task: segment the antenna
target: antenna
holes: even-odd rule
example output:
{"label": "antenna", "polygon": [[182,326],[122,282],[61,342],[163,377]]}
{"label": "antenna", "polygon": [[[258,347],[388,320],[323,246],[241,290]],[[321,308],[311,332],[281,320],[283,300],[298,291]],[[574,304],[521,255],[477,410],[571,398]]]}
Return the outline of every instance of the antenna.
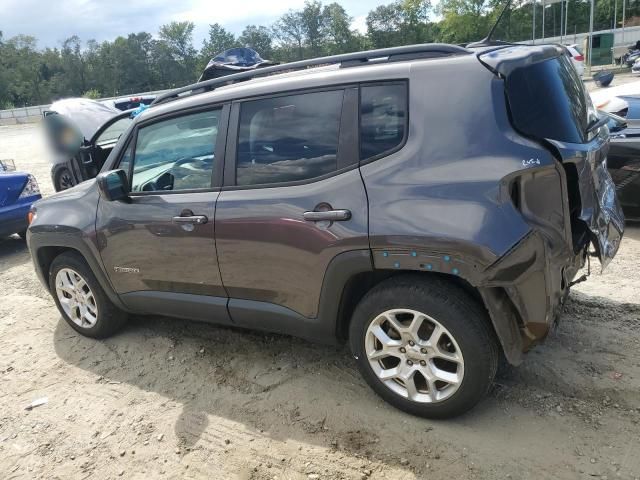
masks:
{"label": "antenna", "polygon": [[489,32],[486,37],[479,41],[468,44],[467,47],[471,47],[490,46],[491,44],[491,38],[493,35],[504,14],[510,6],[513,0],[507,0],[505,4],[496,21]]}

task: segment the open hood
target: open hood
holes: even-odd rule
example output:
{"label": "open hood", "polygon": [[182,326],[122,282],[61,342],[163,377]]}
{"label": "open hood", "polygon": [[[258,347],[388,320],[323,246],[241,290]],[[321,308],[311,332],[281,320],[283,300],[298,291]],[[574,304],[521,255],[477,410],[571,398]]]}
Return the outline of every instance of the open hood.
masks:
{"label": "open hood", "polygon": [[45,113],[45,117],[51,114],[56,114],[64,116],[67,121],[80,132],[86,141],[90,140],[102,125],[115,116],[121,113],[121,111],[111,106],[93,100],[82,98],[70,98],[54,102]]}

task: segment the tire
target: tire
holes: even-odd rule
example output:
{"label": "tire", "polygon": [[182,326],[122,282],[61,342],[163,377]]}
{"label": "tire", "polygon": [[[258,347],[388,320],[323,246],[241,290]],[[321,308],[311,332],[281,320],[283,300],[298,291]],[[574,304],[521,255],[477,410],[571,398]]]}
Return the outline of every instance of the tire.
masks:
{"label": "tire", "polygon": [[70,188],[76,185],[76,183],[71,172],[68,168],[64,167],[57,170],[55,174],[54,181],[54,188],[56,192],[62,191]]}
{"label": "tire", "polygon": [[[351,351],[364,378],[374,391],[394,407],[411,414],[432,419],[455,417],[473,408],[488,392],[496,373],[500,350],[488,316],[482,305],[462,289],[440,278],[417,275],[403,275],[383,281],[366,294],[355,309],[349,328],[349,340]],[[379,337],[383,337],[389,348],[383,352]],[[396,378],[380,378],[379,375],[390,375],[399,372]],[[370,360],[367,352],[380,358]],[[393,328],[394,321],[403,330]],[[417,327],[409,333],[409,326]]]}
{"label": "tire", "polygon": [[[49,288],[60,313],[67,323],[75,330],[82,335],[93,338],[105,338],[114,334],[124,325],[127,317],[126,313],[117,308],[109,299],[102,288],[83,257],[75,252],[64,252],[55,258],[51,264],[49,276]],[[61,296],[71,301],[65,308],[62,303]],[[72,307],[79,304],[78,299],[84,306]]]}
{"label": "tire", "polygon": [[18,232],[17,231],[17,235],[23,240],[26,240],[27,231],[25,228],[25,230]]}

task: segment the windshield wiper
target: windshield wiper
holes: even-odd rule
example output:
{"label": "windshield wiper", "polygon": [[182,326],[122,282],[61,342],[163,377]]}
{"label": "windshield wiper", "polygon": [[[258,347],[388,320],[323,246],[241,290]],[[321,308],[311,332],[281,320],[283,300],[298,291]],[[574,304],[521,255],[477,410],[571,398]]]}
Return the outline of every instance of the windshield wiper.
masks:
{"label": "windshield wiper", "polygon": [[598,129],[604,125],[607,124],[609,119],[607,117],[603,117],[603,118],[596,119],[591,122],[587,127],[585,133],[590,133],[593,131]]}

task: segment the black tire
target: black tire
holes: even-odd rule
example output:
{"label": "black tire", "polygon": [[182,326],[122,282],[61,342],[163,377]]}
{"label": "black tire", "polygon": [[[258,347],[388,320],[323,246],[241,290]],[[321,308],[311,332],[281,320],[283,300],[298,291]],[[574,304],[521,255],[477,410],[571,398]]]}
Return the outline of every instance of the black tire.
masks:
{"label": "black tire", "polygon": [[70,188],[76,185],[76,183],[71,172],[68,168],[64,167],[57,170],[55,174],[54,181],[54,188],[56,192],[62,191]]}
{"label": "black tire", "polygon": [[[84,259],[81,255],[75,252],[68,251],[61,254],[54,259],[51,265],[49,275],[49,288],[60,313],[67,323],[75,330],[82,335],[93,338],[106,338],[117,332],[126,322],[127,314],[115,306],[107,296]],[[69,268],[81,276],[91,290],[97,307],[97,320],[92,327],[82,327],[76,324],[66,313],[62,307],[56,291],[55,279],[59,271],[65,268]]]}
{"label": "black tire", "polygon": [[[482,305],[461,288],[441,278],[407,274],[391,278],[380,283],[365,295],[356,308],[350,324],[349,335],[350,347],[359,369],[367,382],[375,392],[392,405],[405,412],[427,418],[450,418],[461,414],[471,409],[487,394],[496,374],[500,350],[488,316]],[[464,374],[457,390],[444,400],[432,403],[413,401],[391,390],[378,377],[371,367],[365,351],[366,332],[371,322],[382,313],[390,310],[403,308],[419,311],[434,319],[450,332],[460,349],[464,362]]]}

